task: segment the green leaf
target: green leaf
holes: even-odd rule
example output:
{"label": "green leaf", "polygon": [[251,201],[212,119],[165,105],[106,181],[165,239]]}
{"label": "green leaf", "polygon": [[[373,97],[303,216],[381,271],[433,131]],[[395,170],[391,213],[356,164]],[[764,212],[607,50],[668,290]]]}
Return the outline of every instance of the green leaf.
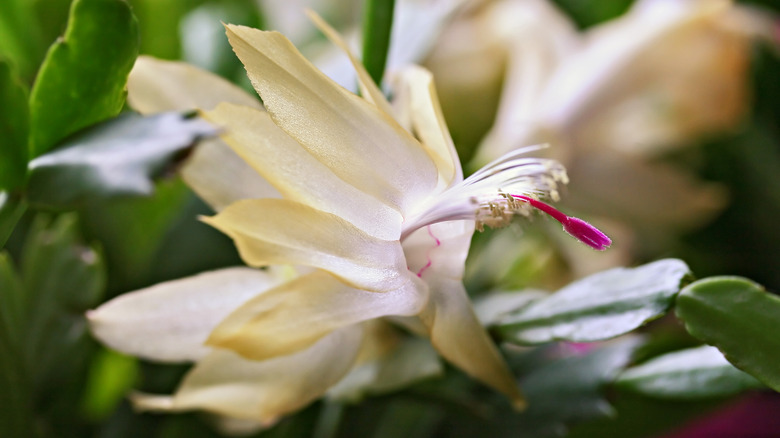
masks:
{"label": "green leaf", "polygon": [[755,377],[775,390],[780,392],[780,339],[777,335],[777,327],[780,320],[780,298],[766,292],[761,285],[741,277],[711,277],[692,283],[683,290],[677,299],[677,316],[683,320],[689,333],[701,340],[718,348],[732,364]]}
{"label": "green leaf", "polygon": [[8,63],[0,60],[0,106],[3,110],[0,116],[0,162],[0,190],[16,188],[23,183],[25,175],[28,156],[27,146],[28,140],[28,134],[29,114],[26,89],[19,81]]}
{"label": "green leaf", "polygon": [[83,313],[99,303],[103,293],[106,280],[102,256],[98,248],[82,245],[77,236],[76,217],[73,213],[58,217],[54,222],[43,216],[36,217],[31,226],[25,243],[21,266],[21,276],[25,291],[26,330],[24,343],[26,364],[35,378],[37,387],[53,381],[73,379],[68,373],[83,360],[79,353],[89,339]]}
{"label": "green leaf", "polygon": [[589,342],[612,338],[629,332],[662,315],[669,309],[682,283],[690,274],[688,266],[682,261],[675,259],[665,259],[631,269],[617,268],[595,274],[573,283],[544,299],[538,301],[503,319],[497,331],[505,340],[525,344],[538,344],[561,340],[577,342]]}
{"label": "green leaf", "polygon": [[23,337],[25,320],[23,312],[23,292],[20,280],[7,253],[0,251],[0,407],[0,435],[11,437],[33,436],[32,423],[32,411],[29,376],[22,360]]}
{"label": "green leaf", "polygon": [[607,384],[611,383],[630,361],[632,353],[643,343],[642,337],[634,336],[620,339],[594,349],[582,356],[567,357],[556,361],[529,374],[522,379],[521,385],[529,403],[529,408],[523,415],[530,418],[536,417],[540,420],[547,417],[567,422],[612,415],[614,411],[603,395],[603,389]]}
{"label": "green leaf", "polygon": [[28,186],[28,198],[31,203],[51,207],[72,207],[88,199],[121,195],[150,195],[154,189],[152,178],[159,176],[180,160],[191,146],[202,137],[216,134],[216,129],[201,119],[184,116],[178,113],[162,113],[147,117],[129,113],[98,125],[72,138],[59,149],[30,161],[30,178]]}
{"label": "green leaf", "polygon": [[116,115],[120,112],[124,104],[126,93],[125,88],[128,75],[138,54],[138,37],[137,24],[129,6],[124,0],[75,0],[72,5],[67,29],[64,38],[57,41],[50,49],[41,67],[30,97],[31,123],[30,151],[33,158],[50,150],[57,142],[83,128]]}
{"label": "green leaf", "polygon": [[18,221],[26,210],[26,204],[17,197],[12,196],[5,192],[0,191],[0,248],[3,248],[9,237],[13,231]]}
{"label": "green leaf", "polygon": [[690,399],[730,396],[747,389],[759,388],[763,386],[758,380],[732,366],[714,346],[700,346],[663,355],[625,371],[619,377],[616,384],[622,388],[646,395],[663,398]]}
{"label": "green leaf", "polygon": [[381,85],[388,54],[390,42],[395,0],[366,0],[365,5],[363,28],[363,49],[362,53],[363,63],[371,77],[377,85]]}
{"label": "green leaf", "polygon": [[15,64],[23,78],[31,78],[46,47],[39,24],[35,19],[33,8],[33,2],[28,0],[3,0],[0,9],[0,53]]}

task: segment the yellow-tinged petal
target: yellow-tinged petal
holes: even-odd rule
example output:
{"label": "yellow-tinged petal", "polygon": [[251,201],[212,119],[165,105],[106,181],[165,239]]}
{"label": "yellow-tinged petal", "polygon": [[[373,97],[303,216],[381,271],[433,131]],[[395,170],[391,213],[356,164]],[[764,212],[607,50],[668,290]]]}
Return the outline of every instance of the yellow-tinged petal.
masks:
{"label": "yellow-tinged petal", "polygon": [[128,101],[131,107],[143,114],[148,114],[166,111],[182,111],[199,109],[208,110],[223,102],[228,102],[260,108],[262,107],[258,99],[235,85],[217,75],[183,62],[159,60],[148,56],[139,56],[128,78]]}
{"label": "yellow-tinged petal", "polygon": [[232,203],[244,199],[252,199],[280,197],[279,192],[265,179],[236,154],[230,147],[220,140],[206,140],[199,144],[185,163],[180,172],[182,177],[187,184],[202,199],[216,211],[220,211]]}
{"label": "yellow-tinged petal", "polygon": [[291,277],[283,269],[277,268],[262,270],[239,267],[209,272],[178,280],[170,281],[119,296],[87,314],[93,334],[105,344],[119,351],[149,359],[164,361],[189,361],[199,359],[210,351],[204,344],[210,332],[226,317],[251,298],[281,283]]}
{"label": "yellow-tinged petal", "polygon": [[403,70],[400,74],[400,87],[399,93],[407,93],[409,117],[413,131],[419,137],[424,148],[436,165],[439,175],[438,189],[442,190],[463,179],[463,173],[455,148],[444,119],[433,82],[433,78],[430,72],[420,67],[413,66]]}
{"label": "yellow-tinged petal", "polygon": [[258,421],[265,424],[272,424],[281,416],[299,409],[322,395],[331,386],[343,378],[352,366],[358,353],[363,335],[362,327],[358,325],[343,328],[328,335],[309,348],[292,355],[261,361],[247,360],[230,351],[216,350],[199,362],[184,379],[174,396],[135,395],[132,400],[139,409],[158,411],[180,411],[200,409],[232,417]]}
{"label": "yellow-tinged petal", "polygon": [[429,327],[432,344],[441,355],[467,373],[508,396],[518,410],[525,406],[524,399],[512,374],[500,353],[488,335],[475,314],[461,281],[445,278],[441,278],[431,284],[429,309],[420,316],[424,323]]}
{"label": "yellow-tinged petal", "polygon": [[[501,355],[476,316],[461,279],[473,229],[473,222],[468,221],[438,223],[419,230],[405,239],[404,248],[410,260],[410,267],[426,262],[420,270],[422,278],[429,286],[430,297],[427,307],[419,316],[423,323],[427,326],[432,344],[442,356],[469,374],[507,395],[519,409],[525,405],[517,384]],[[418,260],[412,261],[412,256]]]}
{"label": "yellow-tinged petal", "polygon": [[228,317],[213,331],[207,342],[211,346],[230,349],[247,358],[259,360],[292,353],[304,349],[332,331],[342,327],[389,315],[416,315],[423,307],[427,299],[427,289],[416,277],[411,276],[407,284],[403,287],[383,293],[376,293],[350,287],[325,271],[316,271],[278,287],[246,303]]}
{"label": "yellow-tinged petal", "polygon": [[341,179],[291,137],[275,125],[267,113],[250,108],[228,104],[218,105],[215,110],[204,114],[207,119],[224,128],[223,138],[233,149],[240,156],[281,193],[284,197],[342,217],[367,233],[384,240],[396,240],[400,234],[401,217],[399,212],[375,197],[362,191],[360,186],[355,187]]}
{"label": "yellow-tinged petal", "polygon": [[215,216],[202,220],[233,238],[243,260],[251,266],[263,266],[273,264],[288,264],[309,266],[327,270],[340,277],[352,286],[373,291],[384,291],[406,286],[409,274],[401,246],[398,241],[376,239],[340,217],[296,202],[283,199],[242,200],[231,205]]}
{"label": "yellow-tinged petal", "polygon": [[227,25],[227,35],[234,50],[246,67],[249,76],[275,123],[291,136],[341,178],[404,212],[407,206],[425,197],[436,186],[436,168],[418,143],[396,123],[374,105],[340,87],[320,72],[298,52],[286,38],[277,32],[266,32],[241,26]]}
{"label": "yellow-tinged petal", "polygon": [[366,395],[392,391],[409,385],[420,380],[440,375],[443,371],[438,355],[428,340],[401,334],[398,330],[382,319],[366,322],[366,335],[356,364],[346,377],[328,390],[327,397],[336,400],[356,402]]}

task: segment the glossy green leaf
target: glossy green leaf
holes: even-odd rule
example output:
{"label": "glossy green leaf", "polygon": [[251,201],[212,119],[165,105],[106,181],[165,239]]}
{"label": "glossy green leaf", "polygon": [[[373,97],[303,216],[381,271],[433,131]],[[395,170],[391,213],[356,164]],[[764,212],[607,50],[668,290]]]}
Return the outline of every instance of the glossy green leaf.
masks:
{"label": "glossy green leaf", "polygon": [[763,386],[758,380],[736,368],[726,360],[717,348],[710,346],[703,346],[666,354],[629,369],[622,373],[616,383],[620,387],[645,395],[664,398],[689,399],[712,397],[721,397],[735,394],[744,390]]}
{"label": "glossy green leaf", "polygon": [[16,196],[13,196],[5,192],[0,191],[0,248],[3,248],[14,228],[21,217],[26,210],[26,203]]}
{"label": "glossy green leaf", "polygon": [[51,47],[40,69],[30,97],[31,125],[30,150],[33,158],[46,152],[65,137],[81,129],[114,116],[120,112],[125,102],[127,77],[138,54],[138,34],[136,21],[128,4],[123,0],[75,0],[72,5],[67,29],[64,36]]}
{"label": "glossy green leaf", "polygon": [[200,118],[189,117],[176,113],[162,113],[147,117],[129,113],[98,125],[70,139],[59,149],[30,161],[30,175],[28,187],[28,197],[31,203],[53,207],[71,207],[89,199],[122,195],[148,195],[154,191],[153,178],[158,177],[171,169],[200,138],[216,134],[216,129]]}
{"label": "glossy green leaf", "polygon": [[28,136],[29,114],[26,89],[19,81],[8,63],[0,60],[0,107],[2,111],[0,115],[0,153],[0,190],[15,188],[23,183],[26,170],[28,152],[27,148]]}
{"label": "glossy green leaf", "polygon": [[542,437],[563,436],[571,424],[614,416],[615,412],[606,395],[606,388],[631,361],[633,353],[643,343],[643,338],[636,336],[627,336],[601,345],[592,344],[584,348],[567,344],[551,345],[529,351],[516,359],[521,359],[521,367],[532,369],[523,371],[520,385],[528,401],[528,408],[520,413],[511,410],[506,402],[483,421],[463,419],[457,426],[458,436],[501,437]]}
{"label": "glossy green leaf", "polygon": [[538,301],[503,319],[497,330],[505,340],[525,344],[537,344],[561,340],[577,342],[588,342],[612,338],[631,331],[650,321],[663,315],[670,307],[683,282],[690,274],[688,266],[682,261],[675,259],[666,259],[630,269],[618,268],[595,274],[575,282],[544,299]]}
{"label": "glossy green leaf", "polygon": [[613,409],[603,395],[603,388],[614,380],[620,372],[630,362],[632,353],[642,344],[642,337],[635,336],[623,338],[593,349],[580,356],[567,357],[556,361],[529,374],[521,380],[521,385],[529,403],[529,409],[523,414],[529,417],[541,417],[547,415],[559,418],[568,422],[613,414]]}
{"label": "glossy green leaf", "polygon": [[684,321],[686,329],[695,337],[718,348],[732,364],[755,377],[775,390],[780,391],[780,339],[777,335],[778,320],[780,322],[780,298],[766,292],[762,286],[745,278],[735,277],[711,277],[692,283],[683,290],[677,299],[676,315]]}

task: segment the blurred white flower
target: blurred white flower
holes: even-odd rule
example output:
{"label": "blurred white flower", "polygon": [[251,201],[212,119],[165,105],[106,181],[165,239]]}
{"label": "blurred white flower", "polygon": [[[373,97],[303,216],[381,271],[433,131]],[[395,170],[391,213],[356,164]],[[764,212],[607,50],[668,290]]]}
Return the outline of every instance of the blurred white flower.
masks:
{"label": "blurred white flower", "polygon": [[[490,96],[482,81],[504,79],[494,125],[477,151],[475,163],[485,163],[520,145],[553,142],[552,156],[564,163],[575,183],[570,190],[570,205],[588,214],[610,216],[639,227],[688,227],[703,223],[724,205],[725,197],[720,186],[698,182],[686,172],[655,160],[660,154],[707,134],[737,127],[747,108],[748,67],[751,39],[772,34],[772,19],[744,6],[737,6],[726,0],[640,0],[623,16],[580,33],[568,19],[546,0],[508,0],[489,3],[454,24],[444,33],[428,63],[436,76],[447,116],[469,118],[469,107],[449,108],[463,98],[463,90],[476,87],[483,95]],[[493,104],[491,100],[476,110],[483,113]]]}

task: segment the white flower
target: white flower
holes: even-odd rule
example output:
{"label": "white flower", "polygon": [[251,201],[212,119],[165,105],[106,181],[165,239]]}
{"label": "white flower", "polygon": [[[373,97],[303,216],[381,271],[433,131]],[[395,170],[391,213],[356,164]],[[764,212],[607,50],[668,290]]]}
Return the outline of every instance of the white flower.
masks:
{"label": "white flower", "polygon": [[[598,250],[610,245],[607,237],[584,222],[566,216],[538,199],[557,196],[557,183],[566,181],[564,169],[552,160],[522,158],[522,151],[510,153],[465,180],[435,96],[431,75],[420,68],[410,68],[401,77],[394,109],[356,61],[362,98],[341,88],[312,66],[282,35],[228,24],[227,34],[268,112],[254,104],[221,103],[203,116],[224,128],[224,144],[211,144],[212,159],[197,158],[184,172],[189,183],[220,211],[204,221],[232,237],[244,261],[251,266],[296,265],[303,274],[281,282],[275,272],[246,269],[214,272],[122,296],[89,314],[95,336],[117,349],[150,358],[197,360],[196,365],[173,396],[143,396],[136,401],[147,408],[174,410],[201,408],[233,417],[269,422],[315,399],[354,369],[361,352],[381,339],[367,334],[379,318],[389,318],[427,337],[442,356],[471,375],[507,395],[519,407],[524,403],[514,378],[475,315],[461,280],[474,226],[499,226],[535,207],[561,221],[567,231]],[[131,103],[142,106],[139,87],[150,86],[148,96],[159,97],[163,91],[151,70],[145,79],[130,83]],[[267,182],[256,193],[274,193],[256,198],[245,185],[254,181],[244,162]],[[139,67],[163,70],[165,65],[143,60]],[[244,101],[229,87],[224,87],[229,101]],[[344,45],[331,29],[319,23],[333,40]],[[217,189],[205,187],[220,176]],[[215,297],[214,311],[209,306],[209,295]],[[228,162],[231,170],[219,169]]]}

